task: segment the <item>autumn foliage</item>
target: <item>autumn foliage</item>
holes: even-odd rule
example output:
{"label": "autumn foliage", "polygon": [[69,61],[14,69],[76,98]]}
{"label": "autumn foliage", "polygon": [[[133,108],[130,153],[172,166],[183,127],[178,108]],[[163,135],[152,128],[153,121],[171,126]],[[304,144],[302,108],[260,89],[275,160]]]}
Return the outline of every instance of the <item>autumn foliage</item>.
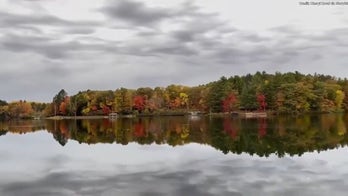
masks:
{"label": "autumn foliage", "polygon": [[235,104],[237,103],[237,99],[234,93],[232,93],[228,95],[222,102],[223,112],[230,112],[234,109],[236,109],[236,105]]}
{"label": "autumn foliage", "polygon": [[260,94],[257,95],[257,101],[259,106],[259,110],[263,110],[263,111],[265,110],[267,105],[266,103],[266,99],[265,95],[260,93]]}
{"label": "autumn foliage", "polygon": [[60,103],[59,108],[59,114],[64,115],[68,114],[67,113],[67,108],[69,104],[70,100],[71,99],[67,96],[65,96],[63,101]]}
{"label": "autumn foliage", "polygon": [[33,113],[34,112],[30,103],[29,102],[20,100],[21,101],[17,101],[9,103],[8,108],[8,109],[10,116],[17,118],[29,118]]}
{"label": "autumn foliage", "polygon": [[138,95],[133,98],[134,105],[133,107],[140,112],[144,110],[145,108],[145,100],[143,96]]}
{"label": "autumn foliage", "polygon": [[[320,74],[306,75],[296,72],[269,74],[265,72],[257,72],[254,74],[249,74],[242,76],[221,77],[219,80],[202,85],[191,87],[180,85],[171,84],[166,87],[141,87],[137,89],[118,88],[115,90],[108,90],[104,91],[94,90],[81,91],[74,95],[68,96],[64,89],[60,90],[53,98],[51,104],[34,104],[30,102],[23,101],[19,101],[8,103],[4,101],[0,102],[0,118],[5,119],[9,116],[14,118],[29,117],[35,115],[43,115],[44,112],[46,116],[62,115],[66,116],[81,115],[89,116],[96,115],[107,115],[115,112],[121,114],[155,114],[186,113],[189,111],[197,111],[209,113],[231,112],[241,110],[247,110],[252,111],[257,110],[264,111],[269,110],[279,113],[298,113],[315,111],[316,112],[334,112],[348,110],[348,96],[344,96],[348,93],[348,80]],[[45,109],[41,108],[45,105]]]}

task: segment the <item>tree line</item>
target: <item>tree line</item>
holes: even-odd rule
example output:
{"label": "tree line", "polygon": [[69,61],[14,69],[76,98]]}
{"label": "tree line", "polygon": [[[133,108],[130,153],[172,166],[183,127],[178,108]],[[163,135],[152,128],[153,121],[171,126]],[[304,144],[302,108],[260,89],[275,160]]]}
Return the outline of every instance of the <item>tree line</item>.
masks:
{"label": "tree line", "polygon": [[303,74],[298,72],[278,73],[271,74],[264,72],[257,72],[254,74],[249,74],[242,76],[235,75],[228,78],[223,76],[219,80],[211,82],[207,84],[190,87],[186,86],[173,84],[166,87],[142,87],[135,89],[119,88],[115,90],[102,91],[96,90],[88,90],[79,92],[71,96],[63,89],[58,92],[53,98],[51,103],[39,103],[20,101],[8,103],[4,101],[0,101],[0,112],[1,116],[20,117],[32,116],[37,113],[46,116],[64,115],[62,116],[78,116],[107,115],[113,112],[121,114],[175,114],[190,111],[199,111],[209,113],[213,113],[230,112],[244,110],[265,110],[277,113],[331,112],[338,112],[348,110],[348,97],[344,95],[348,94],[348,80],[334,77],[334,76],[318,74]]}

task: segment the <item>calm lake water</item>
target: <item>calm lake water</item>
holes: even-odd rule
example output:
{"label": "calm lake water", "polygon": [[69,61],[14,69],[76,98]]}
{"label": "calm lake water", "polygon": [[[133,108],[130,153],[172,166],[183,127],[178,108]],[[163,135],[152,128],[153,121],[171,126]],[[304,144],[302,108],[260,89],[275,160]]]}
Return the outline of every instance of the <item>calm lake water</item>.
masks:
{"label": "calm lake water", "polygon": [[258,119],[190,117],[134,118],[130,119],[102,120],[21,121],[0,123],[0,195],[9,196],[38,196],[45,195],[70,196],[91,195],[111,196],[118,195],[127,196],[138,195],[142,196],[175,195],[197,195],[201,196],[218,195],[240,196],[279,195],[312,195],[346,195],[348,191],[348,151],[347,147],[348,141],[347,127],[348,123],[348,115],[326,114],[307,116],[286,116]]}

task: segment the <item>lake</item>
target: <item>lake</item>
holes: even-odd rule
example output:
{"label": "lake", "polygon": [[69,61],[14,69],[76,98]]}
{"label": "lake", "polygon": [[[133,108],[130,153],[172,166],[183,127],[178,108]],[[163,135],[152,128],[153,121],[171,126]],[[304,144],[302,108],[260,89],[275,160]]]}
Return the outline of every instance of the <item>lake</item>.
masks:
{"label": "lake", "polygon": [[207,196],[212,195],[246,196],[267,195],[320,195],[346,195],[348,191],[348,155],[347,151],[348,137],[347,133],[348,115],[340,114],[324,114],[319,115],[280,116],[263,119],[248,119],[228,117],[201,117],[193,116],[159,117],[87,120],[58,120],[13,121],[0,123],[0,195],[9,196],[28,196],[53,195],[62,196],[99,195],[103,196],[120,195],[126,196],[189,195]]}

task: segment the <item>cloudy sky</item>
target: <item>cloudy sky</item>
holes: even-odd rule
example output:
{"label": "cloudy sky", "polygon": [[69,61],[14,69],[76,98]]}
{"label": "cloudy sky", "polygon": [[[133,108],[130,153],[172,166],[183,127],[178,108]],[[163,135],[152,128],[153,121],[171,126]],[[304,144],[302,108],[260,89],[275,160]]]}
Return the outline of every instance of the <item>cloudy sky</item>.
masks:
{"label": "cloudy sky", "polygon": [[265,0],[261,1],[251,0],[220,0],[216,1],[200,0],[72,0],[24,0],[18,1],[0,0],[0,91],[0,99],[9,101],[22,99],[38,101],[49,101],[63,87],[71,96],[80,90],[95,89],[115,89],[121,87],[131,88],[165,86],[173,83],[192,86],[216,80],[223,76],[239,75],[259,71],[275,72],[298,71],[305,73],[320,73],[343,77],[348,77],[348,5],[301,5],[297,0]]}

